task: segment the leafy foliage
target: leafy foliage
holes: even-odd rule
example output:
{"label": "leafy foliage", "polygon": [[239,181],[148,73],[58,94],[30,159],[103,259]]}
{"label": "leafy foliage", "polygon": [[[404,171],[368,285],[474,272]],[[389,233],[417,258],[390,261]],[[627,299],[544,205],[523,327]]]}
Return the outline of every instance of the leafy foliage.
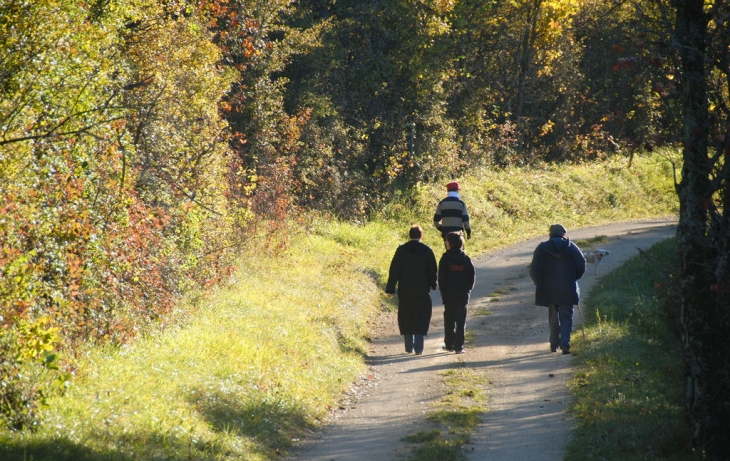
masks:
{"label": "leafy foliage", "polygon": [[69,375],[61,372],[57,365],[57,354],[53,353],[54,344],[59,341],[58,328],[48,326],[49,319],[44,317],[30,323],[26,321],[18,321],[15,329],[8,329],[0,338],[0,386],[3,390],[0,394],[0,420],[13,429],[22,429],[33,428],[37,423],[37,415],[40,405],[45,405],[48,397],[63,391]]}
{"label": "leafy foliage", "polygon": [[[134,4],[104,2],[91,9],[72,1],[0,2],[2,80],[0,114],[0,194],[3,203],[0,213],[0,321],[4,340],[22,332],[22,326],[44,319],[64,333],[54,343],[69,351],[84,342],[104,341],[123,342],[150,323],[168,317],[177,298],[193,287],[219,278],[224,260],[206,260],[207,255],[230,240],[224,184],[227,171],[225,124],[217,117],[217,102],[231,79],[214,68],[219,54],[197,21],[173,16],[169,5],[158,6],[156,2]],[[13,405],[33,398],[12,398],[7,415],[21,410]],[[13,376],[14,362],[7,362],[2,376]]]}
{"label": "leafy foliage", "polygon": [[236,80],[221,102],[221,114],[230,125],[232,132],[228,138],[239,169],[232,188],[233,195],[241,205],[276,227],[284,223],[284,217],[295,208],[294,196],[300,188],[293,172],[300,147],[301,129],[308,119],[306,112],[288,114],[282,107],[287,79],[281,76],[281,72],[294,54],[305,52],[318,44],[314,31],[303,31],[287,26],[285,21],[292,15],[294,9],[292,0],[280,0],[264,2],[225,0],[206,0],[198,2],[197,8],[206,19],[214,42],[222,52],[221,64],[236,74]]}
{"label": "leafy foliage", "polygon": [[[668,132],[676,127],[676,94],[670,69],[674,69],[667,40],[660,11],[650,5],[637,10],[632,2],[541,0],[502,2],[464,0],[453,2],[404,0],[396,2],[302,1],[296,24],[324,24],[320,47],[294,58],[283,73],[289,78],[285,102],[289,113],[308,113],[295,170],[302,191],[299,203],[356,214],[368,213],[367,208],[352,203],[376,203],[391,189],[407,190],[417,184],[457,176],[477,166],[500,167],[552,161],[576,161],[604,157],[612,151],[628,155],[678,140]],[[638,16],[636,11],[646,11],[650,19]]]}

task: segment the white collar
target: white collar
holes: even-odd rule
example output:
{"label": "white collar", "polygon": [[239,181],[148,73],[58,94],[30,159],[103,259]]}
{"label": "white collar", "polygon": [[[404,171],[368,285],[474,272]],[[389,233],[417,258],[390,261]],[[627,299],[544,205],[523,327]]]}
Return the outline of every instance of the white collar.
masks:
{"label": "white collar", "polygon": [[448,191],[447,196],[448,197],[455,197],[460,199],[461,198],[459,193],[456,191]]}

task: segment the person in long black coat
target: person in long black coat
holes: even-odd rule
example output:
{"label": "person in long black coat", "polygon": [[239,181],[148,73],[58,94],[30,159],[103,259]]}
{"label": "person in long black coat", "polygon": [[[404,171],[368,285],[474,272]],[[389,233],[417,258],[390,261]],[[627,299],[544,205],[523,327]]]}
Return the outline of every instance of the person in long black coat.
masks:
{"label": "person in long black coat", "polygon": [[437,286],[437,265],[435,255],[429,246],[421,242],[423,229],[419,226],[415,225],[409,229],[409,241],[399,246],[390,264],[389,275],[385,290],[386,294],[394,294],[398,285],[398,322],[400,334],[404,336],[405,349],[407,353],[415,352],[416,355],[421,355],[424,348],[425,337],[428,333],[432,311],[431,290],[435,290]]}
{"label": "person in long black coat", "polygon": [[535,298],[535,304],[539,306],[548,306],[549,310],[550,341],[550,350],[556,353],[558,346],[564,354],[569,354],[574,308],[579,302],[580,295],[578,281],[584,274],[586,266],[586,261],[580,249],[569,239],[565,237],[567,231],[562,224],[553,224],[549,230],[549,240],[540,243],[534,252],[530,270],[530,275],[536,287]]}

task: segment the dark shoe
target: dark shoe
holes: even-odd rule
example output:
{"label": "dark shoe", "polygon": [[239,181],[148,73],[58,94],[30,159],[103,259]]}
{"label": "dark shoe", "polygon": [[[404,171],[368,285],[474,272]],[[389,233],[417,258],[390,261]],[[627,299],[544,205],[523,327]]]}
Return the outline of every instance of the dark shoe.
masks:
{"label": "dark shoe", "polygon": [[453,352],[455,348],[447,346],[442,346],[442,348],[441,349],[445,351]]}
{"label": "dark shoe", "polygon": [[453,351],[456,353],[454,354],[463,354],[464,352],[463,348],[458,350]]}
{"label": "dark shoe", "polygon": [[571,353],[570,349],[564,349],[566,350],[562,350],[562,354],[565,355],[571,354]]}
{"label": "dark shoe", "polygon": [[415,355],[422,355],[423,354],[422,350],[421,352],[415,352]]}
{"label": "dark shoe", "polygon": [[557,352],[557,348],[556,347],[552,347],[551,346],[550,351],[553,353]]}

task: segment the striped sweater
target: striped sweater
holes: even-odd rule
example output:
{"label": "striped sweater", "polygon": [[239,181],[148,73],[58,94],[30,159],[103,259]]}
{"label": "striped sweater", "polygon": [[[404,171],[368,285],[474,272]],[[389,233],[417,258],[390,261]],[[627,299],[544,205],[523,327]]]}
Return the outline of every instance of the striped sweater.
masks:
{"label": "striped sweater", "polygon": [[441,232],[444,238],[449,232],[460,231],[464,231],[469,238],[471,231],[469,217],[465,203],[460,198],[458,194],[450,192],[448,196],[439,202],[434,215],[434,224]]}

